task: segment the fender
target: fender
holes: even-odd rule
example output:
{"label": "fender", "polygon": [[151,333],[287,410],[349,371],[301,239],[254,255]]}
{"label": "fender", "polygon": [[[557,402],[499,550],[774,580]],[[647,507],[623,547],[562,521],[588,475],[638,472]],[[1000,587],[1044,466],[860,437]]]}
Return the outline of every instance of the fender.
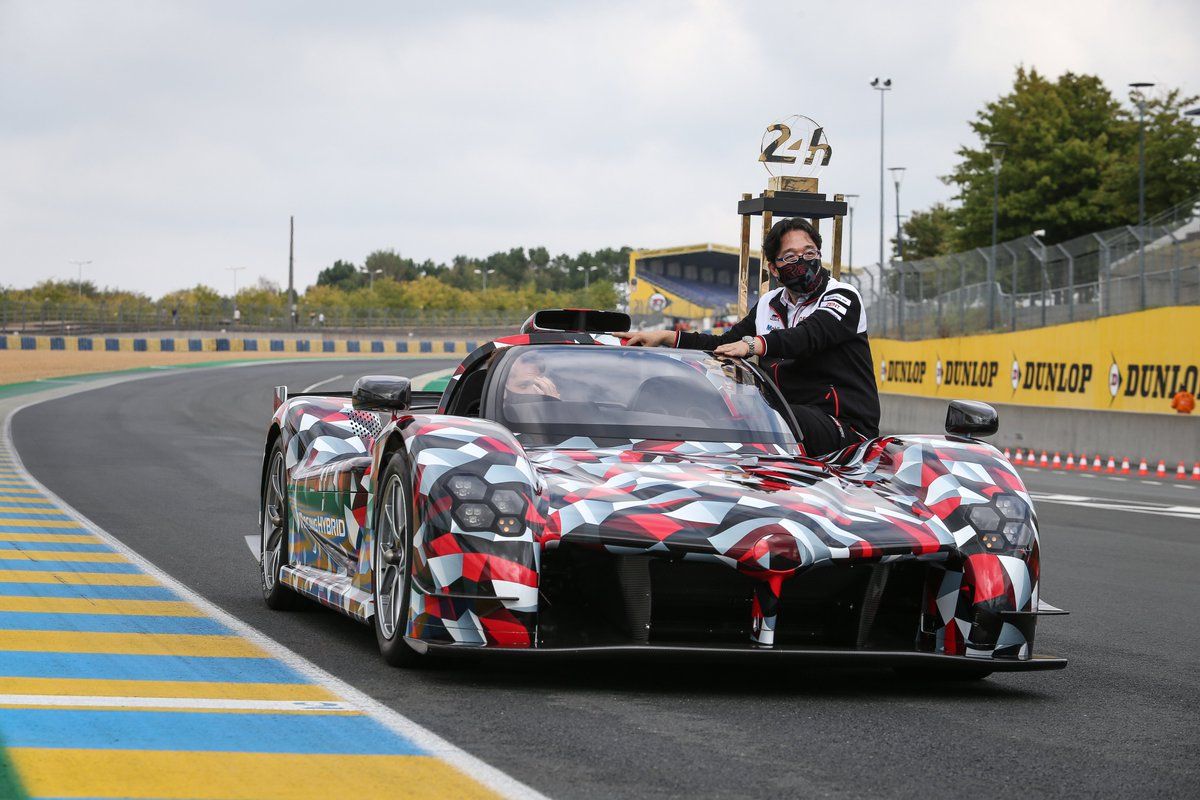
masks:
{"label": "fender", "polygon": [[[532,647],[536,638],[540,552],[539,538],[545,525],[546,505],[539,479],[517,439],[501,426],[488,420],[435,414],[400,416],[382,432],[371,472],[371,503],[378,494],[374,482],[386,466],[383,459],[400,450],[406,455],[414,482],[413,582],[407,636],[418,641],[476,646]],[[486,505],[494,518],[485,530],[471,530],[463,525],[462,505]],[[448,489],[449,478],[469,475],[482,496],[462,500]],[[506,533],[501,530],[500,520],[514,516],[517,522]],[[501,513],[518,497],[521,513]],[[504,509],[494,499],[497,492],[504,492]],[[366,517],[373,524],[373,506]],[[373,542],[373,529],[366,538]]]}
{"label": "fender", "polygon": [[[996,448],[976,440],[934,435],[878,438],[842,452],[830,462],[841,474],[872,482],[877,491],[912,501],[914,513],[939,517],[953,533],[957,545],[955,556],[931,572],[926,591],[918,646],[931,652],[987,658],[1028,658],[1032,652],[1034,631],[1039,609],[1040,573],[1040,536],[1032,501],[1017,471]],[[1018,519],[1029,526],[1028,543],[1018,548],[993,538],[990,545],[971,520],[971,509],[980,506],[994,507],[997,496],[1017,497]]]}

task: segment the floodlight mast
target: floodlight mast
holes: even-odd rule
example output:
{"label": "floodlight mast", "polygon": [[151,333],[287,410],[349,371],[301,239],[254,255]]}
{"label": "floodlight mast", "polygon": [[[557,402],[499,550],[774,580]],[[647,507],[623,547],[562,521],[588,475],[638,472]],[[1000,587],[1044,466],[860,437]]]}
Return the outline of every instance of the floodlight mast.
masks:
{"label": "floodlight mast", "polygon": [[82,298],[82,268],[94,262],[91,260],[69,260],[68,262],[78,267],[78,275],[77,286],[78,296]]}
{"label": "floodlight mast", "polygon": [[880,102],[880,197],[879,224],[879,267],[882,273],[884,262],[885,234],[885,169],[884,164],[885,155],[884,144],[885,140],[884,111],[884,93],[891,90],[892,82],[890,78],[882,79],[876,76],[870,83],[871,87],[879,92]]}
{"label": "floodlight mast", "polygon": [[1154,87],[1155,83],[1145,82],[1129,83],[1139,110],[1138,189],[1138,229],[1139,251],[1139,280],[1140,308],[1144,310],[1147,304],[1146,289],[1144,232],[1145,216],[1145,122],[1146,100],[1145,90]]}
{"label": "floodlight mast", "polygon": [[995,287],[996,275],[996,253],[998,241],[998,200],[999,178],[1004,151],[1007,147],[1007,143],[993,140],[986,143],[986,148],[992,152],[993,189],[993,211],[991,253],[987,271],[987,278],[989,299],[988,304],[988,330],[994,329],[996,313],[995,303],[996,295]]}

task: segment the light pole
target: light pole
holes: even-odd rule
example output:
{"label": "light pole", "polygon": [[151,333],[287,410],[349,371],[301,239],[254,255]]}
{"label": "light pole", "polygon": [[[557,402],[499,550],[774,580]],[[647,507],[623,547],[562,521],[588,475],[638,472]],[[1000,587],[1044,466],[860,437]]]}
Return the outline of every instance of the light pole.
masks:
{"label": "light pole", "polygon": [[590,273],[597,270],[598,266],[593,265],[588,267],[581,266],[577,266],[576,270],[584,272],[585,280],[585,290],[589,288],[590,284]]}
{"label": "light pole", "polygon": [[903,238],[901,225],[900,202],[900,188],[906,168],[904,167],[892,167],[887,170],[892,173],[894,183],[896,204],[895,212],[896,220],[896,237],[897,255],[899,260],[904,260],[903,243]]}
{"label": "light pole", "polygon": [[373,270],[363,266],[363,270],[368,274],[369,280],[369,290],[373,290],[374,275],[381,274],[385,271],[382,269],[375,269]]}
{"label": "light pole", "polygon": [[1145,310],[1147,301],[1146,294],[1146,288],[1144,232],[1145,212],[1145,123],[1146,98],[1144,90],[1153,87],[1155,83],[1143,82],[1136,82],[1128,85],[1133,91],[1139,112],[1139,174],[1138,187],[1139,277],[1140,308]]}
{"label": "light pole", "polygon": [[238,311],[237,296],[238,292],[237,283],[238,272],[242,271],[246,267],[229,267],[225,269],[233,273],[233,293],[232,297],[233,301],[233,315],[235,322],[239,317]]}
{"label": "light pole", "polygon": [[487,286],[487,275],[495,272],[494,268],[485,270],[477,268],[473,270],[474,274],[482,275],[482,290],[486,292]]}
{"label": "light pole", "polygon": [[879,262],[881,273],[884,265],[884,244],[885,240],[884,227],[885,212],[884,179],[884,93],[891,90],[892,83],[891,79],[883,79],[876,77],[871,81],[870,86],[879,92],[880,102],[880,198],[879,225]]}
{"label": "light pole", "polygon": [[844,197],[848,206],[848,218],[849,240],[847,264],[852,270],[854,264],[853,257],[854,227],[854,201],[859,198],[859,194],[845,194]]}
{"label": "light pole", "polygon": [[987,280],[989,296],[988,307],[988,330],[992,330],[995,326],[996,274],[996,255],[998,231],[998,197],[999,177],[1004,151],[1008,147],[1006,143],[998,141],[988,141],[986,146],[992,155],[993,187],[993,209],[991,254],[987,269]]}
{"label": "light pole", "polygon": [[1037,243],[1038,247],[1036,251],[1030,245],[1030,250],[1039,261],[1041,277],[1041,324],[1044,328],[1047,323],[1046,311],[1048,278],[1046,262],[1047,258],[1046,245],[1043,240],[1046,235],[1045,229],[1037,229],[1031,234],[1031,238]]}
{"label": "light pole", "polygon": [[[897,261],[903,262],[902,235],[900,215],[899,191],[905,168],[901,167],[888,168],[892,173],[895,186],[896,200],[896,229]],[[907,296],[906,291],[906,272],[902,263],[899,268],[899,303],[897,319],[899,328],[900,337],[904,338],[904,328]]]}
{"label": "light pole", "polygon": [[82,298],[82,268],[93,263],[92,260],[70,260],[68,262],[78,267],[78,277],[77,284],[78,296]]}

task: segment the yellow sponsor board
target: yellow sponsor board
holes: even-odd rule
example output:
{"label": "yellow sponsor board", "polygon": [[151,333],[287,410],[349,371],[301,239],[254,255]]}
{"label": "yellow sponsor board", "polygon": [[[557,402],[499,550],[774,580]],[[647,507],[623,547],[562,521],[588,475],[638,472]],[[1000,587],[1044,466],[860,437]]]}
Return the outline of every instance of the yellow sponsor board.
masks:
{"label": "yellow sponsor board", "polygon": [[1170,307],[1026,331],[918,341],[872,339],[872,349],[880,392],[952,399],[956,398],[1035,406],[1173,414],[1171,399],[1179,390],[1198,394],[1200,379],[1200,307]]}

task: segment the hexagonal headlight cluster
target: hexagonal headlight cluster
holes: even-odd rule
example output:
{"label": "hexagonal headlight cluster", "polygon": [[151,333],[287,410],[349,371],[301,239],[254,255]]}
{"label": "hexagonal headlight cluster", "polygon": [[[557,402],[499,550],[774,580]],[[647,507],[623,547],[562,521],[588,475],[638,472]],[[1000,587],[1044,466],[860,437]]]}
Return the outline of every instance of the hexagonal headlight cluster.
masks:
{"label": "hexagonal headlight cluster", "polygon": [[472,531],[495,530],[506,536],[520,535],[524,527],[525,501],[517,491],[510,489],[493,489],[480,477],[468,474],[457,474],[447,478],[446,487],[453,497],[453,517],[463,529]]}
{"label": "hexagonal headlight cluster", "polygon": [[998,494],[993,497],[990,503],[972,506],[968,515],[971,525],[978,531],[980,539],[987,551],[998,551],[1028,547],[1032,541],[1034,533],[1028,505],[1014,494]]}

